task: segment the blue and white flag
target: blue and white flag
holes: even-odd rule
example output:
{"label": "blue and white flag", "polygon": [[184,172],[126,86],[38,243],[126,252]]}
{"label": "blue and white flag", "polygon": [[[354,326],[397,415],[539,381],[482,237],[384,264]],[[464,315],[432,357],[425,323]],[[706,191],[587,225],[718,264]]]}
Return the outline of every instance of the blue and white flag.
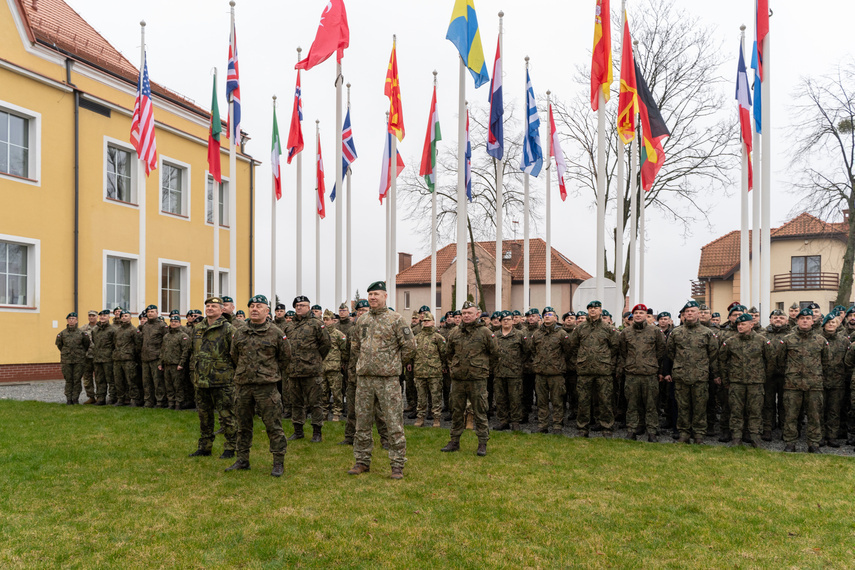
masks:
{"label": "blue and white flag", "polygon": [[535,97],[528,69],[526,73],[527,81],[526,85],[527,93],[527,127],[523,142],[523,156],[520,168],[523,172],[537,177],[541,170],[543,163],[543,154],[539,134],[540,121]]}
{"label": "blue and white flag", "polygon": [[[354,141],[353,142],[349,107],[343,124],[342,133],[342,182],[343,182],[349,167],[357,158],[357,154]],[[337,184],[335,184],[330,197],[331,201],[335,201],[336,195]]]}

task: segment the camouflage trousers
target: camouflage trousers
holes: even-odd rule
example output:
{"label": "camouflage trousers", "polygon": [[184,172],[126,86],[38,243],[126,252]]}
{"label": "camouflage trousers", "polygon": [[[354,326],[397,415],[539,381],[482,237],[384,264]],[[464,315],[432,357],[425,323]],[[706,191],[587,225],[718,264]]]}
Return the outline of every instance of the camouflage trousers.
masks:
{"label": "camouflage trousers", "polygon": [[64,363],[61,366],[62,373],[65,380],[65,389],[64,391],[66,399],[77,403],[82,389],[81,381],[84,371],[85,363],[76,363],[72,364]]}
{"label": "camouflage trousers", "polygon": [[467,406],[467,402],[471,403],[471,411],[474,417],[475,432],[478,438],[479,443],[486,443],[489,439],[489,427],[487,415],[487,380],[452,380],[450,395],[450,401],[452,416],[452,423],[450,433],[450,440],[459,442],[465,427],[465,420],[464,416]]}
{"label": "camouflage trousers", "polygon": [[427,414],[429,400],[430,400],[432,413],[435,418],[439,419],[442,411],[442,376],[435,377],[415,377],[414,382],[417,393],[417,403],[416,410],[418,418],[424,419]]}
{"label": "camouflage trousers", "polygon": [[635,434],[640,426],[640,412],[643,413],[646,431],[647,435],[657,435],[659,426],[658,407],[659,384],[657,374],[645,376],[626,375],[624,388],[627,405],[626,419],[628,434]]}
{"label": "camouflage trousers", "polygon": [[97,401],[107,400],[108,392],[111,399],[115,398],[115,386],[113,380],[113,366],[112,362],[101,363],[97,362],[94,365],[95,393]]}
{"label": "camouflage trousers", "polygon": [[[324,419],[330,410],[334,416],[341,416],[343,411],[342,390],[343,374],[338,371],[332,371],[328,372],[324,372],[324,380],[322,388],[322,404]],[[332,397],[332,405],[329,404]]]}
{"label": "camouflage trousers", "polygon": [[783,385],[784,379],[782,375],[774,374],[766,380],[764,390],[763,421],[763,431],[769,431],[782,426],[784,420],[783,401]]}
{"label": "camouflage trousers", "polygon": [[717,387],[716,394],[720,408],[719,425],[723,433],[730,430],[731,411],[729,393],[729,383],[722,380],[722,383]]}
{"label": "camouflage trousers", "polygon": [[292,397],[292,423],[298,425],[303,425],[306,420],[308,407],[311,417],[311,425],[321,427],[325,418],[321,400],[321,388],[323,381],[323,377],[318,377],[305,377],[291,378],[293,384]]}
{"label": "camouflage trousers", "polygon": [[578,408],[577,376],[576,371],[571,371],[564,374],[565,382],[566,395],[565,397],[570,419],[575,419]]}
{"label": "camouflage trousers", "polygon": [[200,423],[200,436],[198,446],[200,450],[211,451],[214,440],[214,411],[218,412],[226,440],[224,450],[235,450],[237,431],[233,409],[234,395],[234,385],[221,387],[209,388],[202,388],[196,387],[195,397]]}
{"label": "camouflage trousers", "polygon": [[275,383],[253,384],[238,385],[236,389],[237,395],[236,399],[237,403],[235,411],[238,425],[237,438],[237,458],[248,462],[253,438],[253,418],[257,410],[265,426],[269,441],[269,449],[275,463],[282,463],[286,451],[287,443],[281,420],[281,412],[282,408],[281,397]]}
{"label": "camouflage trousers", "polygon": [[496,408],[496,416],[500,424],[518,423],[522,423],[522,408],[521,404],[522,376],[509,378],[505,377],[494,377],[494,385]]}
{"label": "camouflage trousers", "polygon": [[[356,378],[354,374],[347,383],[346,392],[346,400],[347,414],[344,439],[352,445],[356,429],[356,412],[355,408],[356,394]],[[378,409],[375,409],[375,416],[374,420],[377,427],[378,434],[383,445],[388,445],[389,435],[387,426],[383,418]]]}
{"label": "camouflage trousers", "polygon": [[283,405],[283,409],[287,410],[290,414],[293,404],[293,384],[289,376],[287,374],[283,376],[281,383],[281,393]]}
{"label": "camouflage trousers", "polygon": [[[681,435],[688,436],[693,435],[696,439],[705,437],[707,430],[707,417],[706,412],[709,390],[707,381],[703,381],[690,385],[678,380],[674,380],[675,388],[675,396],[677,403],[677,428]],[[730,429],[727,425],[723,424],[724,429]]]}
{"label": "camouflage trousers", "polygon": [[381,415],[388,429],[389,457],[392,468],[398,467],[403,468],[406,458],[406,441],[403,428],[403,397],[398,376],[388,377],[358,376],[355,394],[355,403],[356,425],[353,448],[355,462],[370,467],[373,446],[372,427],[376,413]]}
{"label": "camouflage trousers", "polygon": [[565,384],[565,380],[563,375],[543,375],[537,374],[535,383],[537,400],[537,406],[538,426],[540,430],[549,429],[550,405],[552,405],[552,418],[551,427],[558,430],[563,429]]}
{"label": "camouflage trousers", "polygon": [[843,387],[824,389],[824,399],[823,438],[827,440],[837,439],[840,427],[845,395],[845,390]]}
{"label": "camouflage trousers", "polygon": [[124,401],[129,399],[138,400],[140,395],[137,393],[136,374],[136,363],[130,359],[123,361],[113,361],[113,372],[114,382],[116,386],[116,397]]}
{"label": "camouflage trousers", "polygon": [[82,365],[82,385],[88,398],[95,399],[96,395],[95,391],[94,376],[94,358],[87,357]]}
{"label": "camouflage trousers", "polygon": [[158,369],[158,361],[146,361],[142,362],[142,380],[145,404],[150,407],[156,404],[165,403],[165,398],[166,394],[165,389],[162,371]]}
{"label": "camouflage trousers", "polygon": [[408,410],[417,408],[418,398],[418,390],[414,376],[414,372],[405,370],[404,370],[406,398],[406,407]]}
{"label": "camouflage trousers", "polygon": [[577,379],[578,405],[579,407],[576,420],[578,430],[587,433],[590,428],[592,400],[596,394],[599,403],[596,419],[606,432],[612,432],[614,425],[614,414],[612,404],[613,376],[595,376],[579,375]]}
{"label": "camouflage trousers", "polygon": [[172,405],[175,404],[183,405],[184,401],[184,378],[186,375],[186,370],[183,369],[179,370],[177,364],[163,364],[163,371],[166,395],[168,404]]}
{"label": "camouflage trousers", "polygon": [[784,407],[785,417],[783,429],[783,442],[788,443],[795,442],[799,436],[799,429],[800,413],[803,407],[806,409],[807,422],[806,431],[806,439],[809,445],[818,446],[822,438],[822,428],[821,421],[823,409],[823,390],[817,390],[803,391],[784,389]]}
{"label": "camouflage trousers", "polygon": [[753,384],[731,383],[729,387],[730,431],[734,439],[742,439],[746,434],[742,431],[747,419],[747,432],[755,442],[759,436],[762,424],[762,413],[764,398],[764,384]]}

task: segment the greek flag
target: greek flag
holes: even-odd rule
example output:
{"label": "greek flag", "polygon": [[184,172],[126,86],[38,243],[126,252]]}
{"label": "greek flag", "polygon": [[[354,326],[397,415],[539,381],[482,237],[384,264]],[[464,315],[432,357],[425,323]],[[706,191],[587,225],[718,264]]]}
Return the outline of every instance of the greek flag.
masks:
{"label": "greek flag", "polygon": [[527,80],[526,84],[527,94],[527,128],[523,142],[523,156],[520,168],[523,172],[537,177],[541,170],[543,163],[543,154],[540,141],[539,132],[540,123],[537,105],[528,69],[526,73]]}

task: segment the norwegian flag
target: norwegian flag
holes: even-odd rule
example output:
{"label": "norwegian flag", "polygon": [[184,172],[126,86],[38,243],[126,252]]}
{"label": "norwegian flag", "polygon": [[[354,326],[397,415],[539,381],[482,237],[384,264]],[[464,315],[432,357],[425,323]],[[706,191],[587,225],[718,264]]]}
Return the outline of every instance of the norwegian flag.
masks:
{"label": "norwegian flag", "polygon": [[233,116],[230,108],[229,122],[230,144],[237,144],[240,139],[241,108],[239,71],[235,24],[232,23],[230,39],[226,91],[227,101],[233,102]]}
{"label": "norwegian flag", "polygon": [[[351,164],[358,158],[353,138],[350,117],[350,109],[348,108],[347,114],[343,124],[342,133],[342,183]],[[330,196],[331,201],[334,201],[336,197],[337,184],[335,184]]]}
{"label": "norwegian flag", "polygon": [[303,119],[301,89],[300,71],[297,71],[297,76],[294,102],[287,144],[288,155],[286,163],[290,164],[293,158],[302,151],[304,147],[304,143],[301,125]]}
{"label": "norwegian flag", "polygon": [[317,155],[317,168],[316,172],[317,188],[317,208],[318,214],[321,219],[325,219],[325,205],[324,198],[325,192],[324,171],[320,140],[318,138]]}
{"label": "norwegian flag", "polygon": [[130,133],[130,142],[137,152],[138,158],[144,162],[147,177],[157,166],[157,155],[155,135],[155,125],[149,77],[147,69],[147,55],[144,54],[143,68],[141,69],[133,114],[132,125]]}

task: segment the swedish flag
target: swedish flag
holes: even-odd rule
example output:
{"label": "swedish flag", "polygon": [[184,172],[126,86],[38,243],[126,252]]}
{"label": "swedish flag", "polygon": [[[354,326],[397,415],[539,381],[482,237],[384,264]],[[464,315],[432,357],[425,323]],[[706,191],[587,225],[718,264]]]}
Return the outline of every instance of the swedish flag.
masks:
{"label": "swedish flag", "polygon": [[469,69],[477,88],[490,81],[487,69],[473,0],[455,0],[454,6],[446,38],[456,46],[462,59]]}

